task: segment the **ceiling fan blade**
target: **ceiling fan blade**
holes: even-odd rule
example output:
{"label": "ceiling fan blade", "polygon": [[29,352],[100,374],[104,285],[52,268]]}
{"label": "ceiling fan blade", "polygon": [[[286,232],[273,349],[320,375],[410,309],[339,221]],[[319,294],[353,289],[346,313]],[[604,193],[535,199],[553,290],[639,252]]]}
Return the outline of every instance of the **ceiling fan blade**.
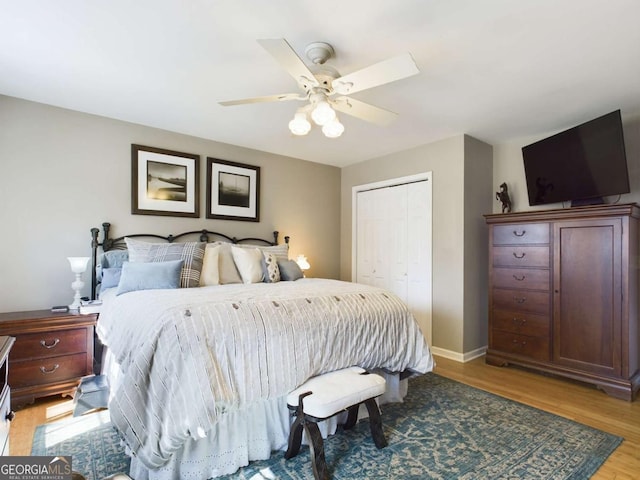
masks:
{"label": "ceiling fan blade", "polygon": [[410,53],[391,58],[333,80],[332,85],[334,91],[339,94],[345,95],[350,94],[409,77],[420,72],[415,62]]}
{"label": "ceiling fan blade", "polygon": [[330,101],[334,109],[346,114],[356,117],[363,120],[383,126],[386,126],[393,122],[398,116],[398,114],[349,97],[341,96]]}
{"label": "ceiling fan blade", "polygon": [[262,39],[257,42],[269,52],[288,73],[297,81],[299,85],[306,86],[317,86],[318,82],[315,78],[313,74],[302,60],[295,52],[285,39]]}
{"label": "ceiling fan blade", "polygon": [[268,102],[285,101],[292,100],[307,100],[307,96],[302,95],[295,93],[288,93],[290,94],[285,94],[265,96],[242,99],[238,100],[227,101],[217,102],[223,106],[231,106],[235,105],[248,104]]}

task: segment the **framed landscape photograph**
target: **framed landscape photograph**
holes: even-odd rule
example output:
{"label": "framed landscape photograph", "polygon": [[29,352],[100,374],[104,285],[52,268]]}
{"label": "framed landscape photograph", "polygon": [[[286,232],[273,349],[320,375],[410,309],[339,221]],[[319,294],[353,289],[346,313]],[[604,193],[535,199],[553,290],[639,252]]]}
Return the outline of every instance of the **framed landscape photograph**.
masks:
{"label": "framed landscape photograph", "polygon": [[260,167],[211,158],[207,158],[207,210],[206,217],[212,219],[222,219],[259,222],[259,199]]}
{"label": "framed landscape photograph", "polygon": [[199,217],[199,162],[200,156],[186,153],[132,144],[132,214],[160,215],[188,217]]}

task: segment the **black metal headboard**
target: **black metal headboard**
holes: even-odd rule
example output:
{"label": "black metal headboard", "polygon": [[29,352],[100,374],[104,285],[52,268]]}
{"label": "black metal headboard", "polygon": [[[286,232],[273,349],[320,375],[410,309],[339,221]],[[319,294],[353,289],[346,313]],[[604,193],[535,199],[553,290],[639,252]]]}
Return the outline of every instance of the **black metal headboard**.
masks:
{"label": "black metal headboard", "polygon": [[[279,231],[273,231],[273,240],[267,240],[253,237],[239,238],[221,233],[210,231],[205,229],[180,233],[181,234],[163,236],[155,234],[134,234],[122,236],[115,238],[110,238],[109,235],[111,224],[105,221],[102,225],[103,234],[102,242],[98,239],[100,231],[98,228],[91,228],[91,263],[92,267],[91,294],[91,299],[96,299],[97,281],[96,272],[98,253],[100,246],[104,252],[111,250],[126,249],[125,238],[145,237],[157,239],[172,243],[184,237],[198,235],[198,241],[208,243],[215,240],[223,240],[234,244],[247,243],[262,243],[268,245],[278,245]],[[289,244],[290,236],[284,236],[285,244]]]}

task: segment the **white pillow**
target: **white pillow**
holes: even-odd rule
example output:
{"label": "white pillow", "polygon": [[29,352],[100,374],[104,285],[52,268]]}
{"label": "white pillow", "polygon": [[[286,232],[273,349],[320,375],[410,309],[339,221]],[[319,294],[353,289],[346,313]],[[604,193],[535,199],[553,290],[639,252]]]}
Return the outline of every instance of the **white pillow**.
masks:
{"label": "white pillow", "polygon": [[231,248],[234,261],[244,284],[257,283],[262,282],[263,278],[263,274],[262,265],[263,255],[261,250],[257,248],[250,249],[233,246]]}
{"label": "white pillow", "polygon": [[205,250],[202,269],[200,279],[200,286],[220,285],[219,264],[219,255],[221,247],[219,245],[207,244]]}

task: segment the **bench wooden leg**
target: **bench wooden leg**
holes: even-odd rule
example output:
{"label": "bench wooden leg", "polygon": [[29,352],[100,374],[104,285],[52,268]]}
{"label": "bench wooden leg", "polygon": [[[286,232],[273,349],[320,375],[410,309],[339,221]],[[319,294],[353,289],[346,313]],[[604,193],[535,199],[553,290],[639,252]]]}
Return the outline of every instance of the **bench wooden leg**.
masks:
{"label": "bench wooden leg", "polygon": [[287,460],[296,456],[299,452],[301,445],[303,429],[304,423],[305,421],[303,417],[297,417],[291,427],[288,443],[288,448],[283,457]]}
{"label": "bench wooden leg", "polygon": [[357,421],[359,406],[361,404],[357,404],[348,408],[348,414],[347,419],[343,427],[346,430],[350,429],[354,427]]}
{"label": "bench wooden leg", "polygon": [[372,436],[375,444],[378,449],[384,448],[388,445],[382,427],[382,421],[380,412],[374,397],[365,401],[366,406],[369,414],[370,427]]}
{"label": "bench wooden leg", "polygon": [[305,422],[304,427],[310,442],[310,453],[313,471],[315,480],[328,480],[327,467],[324,453],[323,440],[318,425],[314,422]]}

